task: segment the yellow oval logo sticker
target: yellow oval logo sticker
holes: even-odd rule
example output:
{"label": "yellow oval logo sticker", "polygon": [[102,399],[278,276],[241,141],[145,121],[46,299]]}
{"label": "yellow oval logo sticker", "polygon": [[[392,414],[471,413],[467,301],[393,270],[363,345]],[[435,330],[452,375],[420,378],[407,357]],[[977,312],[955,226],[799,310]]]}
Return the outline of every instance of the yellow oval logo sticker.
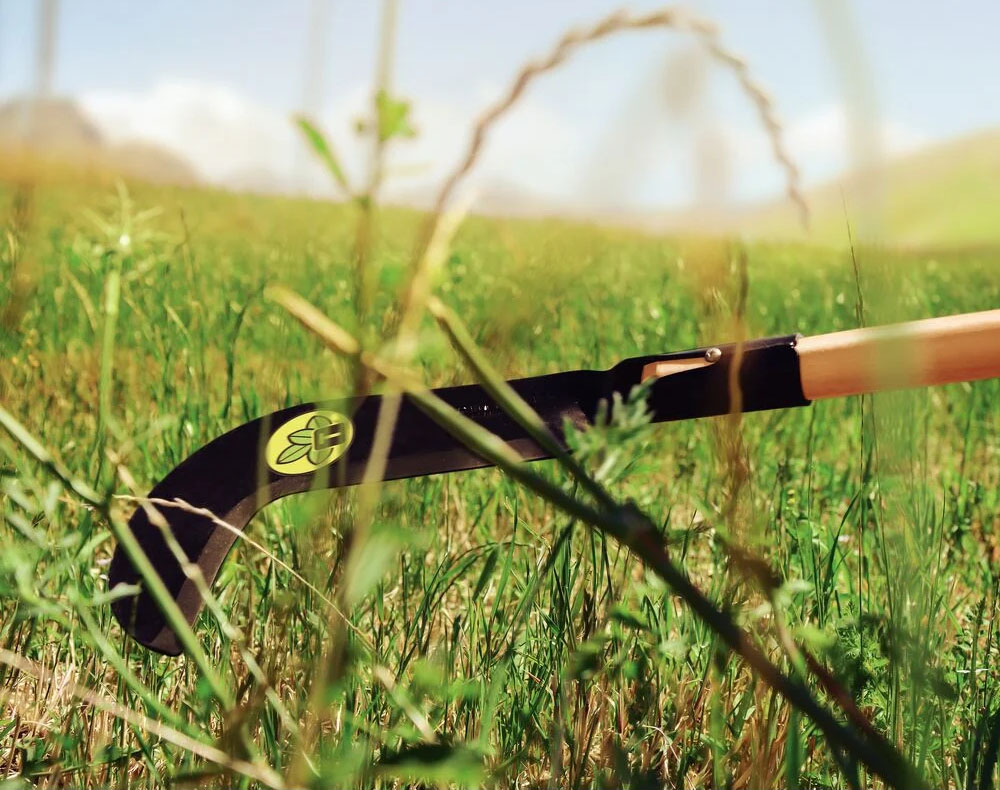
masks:
{"label": "yellow oval logo sticker", "polygon": [[353,440],[354,430],[351,421],[344,415],[334,411],[318,410],[302,414],[284,423],[268,440],[265,453],[268,466],[280,474],[291,475],[309,473],[332,463],[342,456]]}

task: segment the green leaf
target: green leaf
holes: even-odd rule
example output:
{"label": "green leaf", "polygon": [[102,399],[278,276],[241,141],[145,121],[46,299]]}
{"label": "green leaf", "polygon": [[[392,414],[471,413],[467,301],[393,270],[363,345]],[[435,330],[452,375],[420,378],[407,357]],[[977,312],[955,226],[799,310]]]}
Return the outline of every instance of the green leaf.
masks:
{"label": "green leaf", "polygon": [[291,444],[280,454],[276,460],[276,464],[284,464],[291,463],[301,458],[310,451],[310,447],[306,445]]}
{"label": "green leaf", "polygon": [[305,116],[300,115],[295,117],[296,124],[304,134],[308,142],[327,169],[333,176],[337,183],[345,193],[350,194],[351,190],[345,173],[339,162],[338,158],[329,142],[320,130]]}
{"label": "green leaf", "polygon": [[289,435],[288,439],[292,445],[312,445],[313,441],[314,430],[310,428],[307,428],[296,431]]}
{"label": "green leaf", "polygon": [[384,527],[371,534],[364,544],[357,548],[358,556],[357,562],[352,564],[351,571],[345,581],[344,599],[349,608],[357,604],[369,593],[388,571],[390,566],[409,541],[410,535],[401,530],[391,527]]}
{"label": "green leaf", "polygon": [[10,778],[0,781],[0,790],[30,790],[35,786],[22,776]]}
{"label": "green leaf", "polygon": [[790,707],[785,750],[785,785],[790,790],[797,790],[800,786],[801,771],[803,762],[804,750],[801,735],[801,730],[799,713],[796,708]]}
{"label": "green leaf", "polygon": [[448,684],[446,669],[439,663],[425,657],[416,661],[411,665],[412,677],[411,692],[440,693],[444,691]]}
{"label": "green leaf", "polygon": [[642,630],[647,629],[648,625],[644,617],[638,612],[622,604],[616,604],[611,608],[610,615],[611,619],[627,627]]}
{"label": "green leaf", "polygon": [[121,582],[109,590],[96,593],[87,602],[80,601],[77,605],[85,605],[89,607],[102,607],[122,598],[133,597],[140,593],[141,587],[137,584],[129,584]]}
{"label": "green leaf", "polygon": [[8,719],[6,720],[0,721],[0,739],[4,738],[13,730],[17,723],[17,719]]}
{"label": "green leaf", "polygon": [[484,566],[478,579],[472,596],[473,600],[479,600],[495,570],[500,556],[500,546],[496,545],[488,553]]}
{"label": "green leaf", "polygon": [[394,777],[412,782],[429,783],[440,787],[456,785],[464,786],[481,784],[485,777],[483,756],[467,746],[442,744],[417,744],[404,747],[398,751],[385,753],[377,763],[376,770],[379,775]]}
{"label": "green leaf", "polygon": [[599,635],[580,644],[576,651],[570,656],[569,669],[570,677],[576,680],[589,680],[599,671],[603,662],[603,656],[605,648],[605,640],[603,636]]}
{"label": "green leaf", "polygon": [[308,458],[311,464],[318,466],[325,462],[332,452],[332,448],[325,448],[321,449],[311,448],[308,451]]}
{"label": "green leaf", "polygon": [[409,121],[409,114],[411,106],[409,101],[393,98],[384,91],[379,91],[376,97],[376,103],[379,139],[384,142],[395,137],[414,138],[416,134]]}
{"label": "green leaf", "polygon": [[321,415],[315,415],[307,422],[307,428],[313,430],[328,426],[332,424],[330,419]]}
{"label": "green leaf", "polygon": [[795,629],[796,636],[811,650],[822,652],[828,650],[834,646],[837,642],[836,636],[814,626],[808,624],[804,624]]}

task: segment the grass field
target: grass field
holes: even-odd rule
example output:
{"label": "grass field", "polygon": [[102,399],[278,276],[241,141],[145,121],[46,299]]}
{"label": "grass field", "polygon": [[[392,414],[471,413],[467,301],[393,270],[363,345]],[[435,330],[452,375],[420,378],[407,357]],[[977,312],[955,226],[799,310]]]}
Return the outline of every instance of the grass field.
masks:
{"label": "grass field", "polygon": [[[880,787],[858,762],[832,748],[808,717],[776,695],[635,556],[491,469],[385,484],[349,596],[337,591],[357,528],[358,490],[303,495],[271,506],[248,528],[252,537],[308,579],[313,590],[245,543],[230,557],[215,589],[241,639],[204,613],[195,631],[226,692],[220,699],[191,659],[155,657],[127,640],[110,614],[104,575],[114,544],[107,519],[48,474],[23,442],[0,438],[0,738],[1,786],[395,786]],[[934,787],[992,788],[1000,743],[1000,691],[996,623],[1000,542],[1000,382],[818,403],[808,409],[657,426],[617,425],[593,433],[582,457],[616,499],[636,501],[663,532],[671,558],[789,674],[802,671],[788,638],[812,652],[867,717]],[[367,325],[357,325],[350,260],[356,222],[350,206],[136,186],[131,190],[71,181],[38,185],[25,211],[12,184],[0,192],[9,235],[0,260],[0,404],[77,477],[103,495],[142,493],[195,448],[241,422],[292,403],[349,393],[351,368],[262,294],[266,284],[284,283],[361,337],[376,338],[392,322],[420,219],[410,211],[386,210],[372,259],[378,294]],[[1000,303],[1000,254],[988,245],[975,251],[859,249],[856,255],[793,244],[749,245],[659,238],[556,222],[471,219],[459,231],[434,290],[467,324],[487,358],[508,377],[612,364],[622,358],[746,336],[836,330],[868,323],[994,308]],[[416,367],[431,386],[473,380],[429,318],[421,326]],[[766,590],[734,558],[733,545],[766,559],[782,580]],[[534,468],[545,478],[573,488],[561,466],[545,461]],[[330,600],[350,603],[349,627],[331,610]],[[825,705],[833,700],[812,678],[807,684]],[[114,511],[127,515],[134,505],[112,498]],[[750,290],[741,306],[742,260]]]}

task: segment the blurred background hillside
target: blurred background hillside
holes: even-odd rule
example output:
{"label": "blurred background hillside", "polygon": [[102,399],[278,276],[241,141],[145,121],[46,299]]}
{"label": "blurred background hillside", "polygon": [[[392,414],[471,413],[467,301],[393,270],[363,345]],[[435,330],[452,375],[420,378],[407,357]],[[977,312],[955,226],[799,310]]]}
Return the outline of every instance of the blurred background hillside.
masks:
{"label": "blurred background hillside", "polygon": [[[776,99],[789,151],[799,167],[814,212],[810,234],[802,232],[765,138],[732,76],[713,69],[691,40],[635,34],[599,44],[538,85],[499,129],[473,179],[479,212],[515,216],[565,216],[664,231],[693,230],[845,242],[847,221],[869,239],[904,244],[992,243],[1000,234],[997,194],[1000,188],[1000,85],[989,76],[1000,72],[1000,51],[989,39],[1000,26],[1000,6],[978,0],[963,6],[963,16],[946,23],[926,4],[786,4],[778,14],[721,2],[697,2],[691,7],[718,21],[727,44],[742,54]],[[377,38],[377,6],[321,0],[234,3],[10,2],[0,2],[0,139],[9,165],[16,150],[158,183],[203,184],[252,193],[340,197],[292,127],[292,114],[305,112],[328,133],[348,171],[361,170],[368,145],[356,131],[365,124]],[[400,7],[392,90],[412,103],[413,136],[390,151],[385,197],[390,203],[425,206],[433,186],[455,161],[472,120],[499,95],[517,65],[559,35],[569,19],[588,20],[608,10],[604,2],[471,4],[448,0],[415,0]]]}

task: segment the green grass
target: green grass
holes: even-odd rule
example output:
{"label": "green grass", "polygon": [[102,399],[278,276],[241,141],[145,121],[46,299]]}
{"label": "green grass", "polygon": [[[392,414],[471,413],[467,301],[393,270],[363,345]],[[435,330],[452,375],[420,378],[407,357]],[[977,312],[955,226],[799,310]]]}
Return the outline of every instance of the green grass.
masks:
{"label": "green grass", "polygon": [[[246,636],[238,646],[208,612],[195,629],[208,662],[235,703],[223,704],[193,660],[156,657],[128,642],[109,613],[104,575],[114,545],[107,519],[53,480],[20,444],[0,437],[0,647],[36,663],[0,666],[0,761],[6,775],[34,784],[156,786],[169,782],[262,786],[276,777],[242,780],[192,749],[72,696],[70,683],[294,783],[320,787],[391,786],[395,783],[639,787],[812,787],[879,786],[854,764],[841,765],[810,720],[775,695],[635,557],[492,469],[385,484],[351,595],[350,628],[316,595],[270,559],[244,544],[229,558],[215,587],[224,613]],[[865,714],[936,787],[993,787],[1000,725],[996,622],[1000,524],[1000,383],[993,381],[745,416],[736,430],[725,419],[614,430],[587,439],[587,462],[617,500],[632,499],[663,529],[672,559],[785,670],[797,671],[778,643],[778,621],[827,666]],[[265,284],[284,283],[360,336],[376,336],[392,323],[420,218],[396,209],[383,213],[373,263],[378,288],[369,324],[357,326],[350,259],[355,219],[351,207],[136,186],[130,196],[103,186],[74,182],[37,187],[26,247],[1,250],[0,299],[8,321],[0,339],[0,403],[76,476],[99,492],[130,493],[113,471],[120,459],[143,492],[197,447],[236,424],[292,403],[349,393],[351,368],[262,295]],[[791,245],[733,246],[654,238],[567,223],[470,219],[458,234],[435,291],[463,319],[488,360],[508,377],[614,364],[623,357],[729,339],[740,292],[737,259],[745,253],[750,283],[744,318],[748,334],[813,333],[857,326],[857,285],[852,260],[841,253]],[[862,293],[869,322],[988,309],[1000,304],[1000,250],[858,251]],[[335,599],[359,509],[357,490],[284,499],[253,520],[249,534]],[[429,317],[421,326],[417,367],[432,386],[473,379]],[[771,601],[729,560],[734,543],[763,555],[785,580]],[[553,483],[570,485],[564,470],[549,461],[534,468]],[[0,216],[12,217],[13,186],[0,191]],[[256,657],[268,682],[253,677],[247,657]]]}

